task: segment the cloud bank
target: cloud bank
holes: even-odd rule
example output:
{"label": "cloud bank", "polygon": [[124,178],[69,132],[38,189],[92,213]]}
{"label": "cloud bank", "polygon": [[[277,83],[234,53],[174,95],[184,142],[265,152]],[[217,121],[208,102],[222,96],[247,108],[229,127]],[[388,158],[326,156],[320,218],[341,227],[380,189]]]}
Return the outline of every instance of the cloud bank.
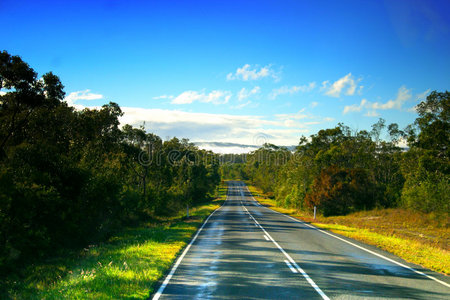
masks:
{"label": "cloud bank", "polygon": [[124,114],[120,120],[121,124],[129,124],[137,127],[145,124],[145,129],[150,132],[154,132],[163,138],[170,138],[174,136],[188,138],[191,140],[199,142],[208,142],[212,141],[255,145],[260,146],[264,143],[267,142],[279,145],[290,145],[297,144],[300,135],[308,133],[308,129],[305,126],[292,128],[285,126],[284,120],[270,120],[260,116],[217,114],[186,112],[178,110],[150,109],[128,107],[122,107]]}

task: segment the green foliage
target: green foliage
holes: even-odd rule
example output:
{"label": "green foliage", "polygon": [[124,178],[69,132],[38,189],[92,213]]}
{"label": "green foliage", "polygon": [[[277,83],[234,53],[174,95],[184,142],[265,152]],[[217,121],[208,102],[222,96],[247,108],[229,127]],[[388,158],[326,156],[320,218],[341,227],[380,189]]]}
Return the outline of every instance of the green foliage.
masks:
{"label": "green foliage", "polygon": [[411,150],[402,155],[402,173],[406,180],[402,192],[402,204],[406,207],[417,209],[424,212],[432,212],[449,216],[450,210],[450,158],[449,154],[450,136],[450,92],[441,93],[433,92],[422,102],[416,107],[419,115],[415,123],[415,130],[411,125],[408,131]]}
{"label": "green foliage", "polygon": [[[404,134],[395,123],[386,126],[384,119],[380,119],[372,128],[371,132],[364,131],[352,132],[347,126],[340,124],[335,128],[321,130],[309,139],[302,137],[296,151],[292,153],[284,149],[267,145],[248,155],[245,171],[252,183],[266,193],[273,194],[279,206],[300,210],[309,210],[314,204],[319,206],[321,212],[328,215],[344,214],[352,211],[374,207],[392,207],[399,204],[404,181],[403,175],[400,169],[401,159],[401,149],[396,145]],[[382,137],[387,128],[390,141],[385,141]]]}
{"label": "green foliage", "polygon": [[421,102],[417,107],[417,111],[419,115],[415,123],[418,127],[420,131],[413,145],[419,148],[436,151],[436,155],[440,157],[445,157],[449,158],[450,151],[449,147],[450,141],[450,92],[440,93],[434,91],[427,97],[426,101]]}
{"label": "green foliage", "polygon": [[270,144],[264,144],[261,148],[248,154],[247,157],[247,161],[245,165],[245,173],[252,183],[254,185],[262,189],[263,192],[273,195],[277,185],[277,176],[279,168],[288,162],[292,155],[288,149]]}
{"label": "green foliage", "polygon": [[439,158],[435,156],[436,152],[434,151],[414,148],[403,155],[403,166],[402,170],[406,178],[402,193],[402,205],[406,207],[416,209],[428,213],[433,212],[439,214],[450,214],[450,175],[448,171],[450,168],[448,159],[444,158]]}
{"label": "green foliage", "polygon": [[[233,163],[230,159],[220,169],[225,178],[246,179],[266,193],[274,197],[279,206],[301,210],[309,209],[316,204],[324,215],[336,215],[373,207],[385,208],[400,206],[448,216],[450,201],[449,195],[450,165],[449,151],[450,137],[450,93],[432,92],[425,101],[416,106],[419,116],[413,125],[408,126],[405,130],[400,130],[397,124],[388,124],[382,119],[374,124],[370,132],[364,130],[353,132],[347,126],[340,124],[334,128],[321,130],[309,138],[302,137],[294,153],[273,145],[267,144],[246,156],[244,162]],[[407,139],[411,149],[401,149],[398,145]]]}
{"label": "green foliage", "polygon": [[36,73],[18,57],[3,51],[0,55],[0,88],[5,88],[7,93],[0,95],[0,270],[15,269],[17,265],[47,255],[59,249],[83,246],[90,242],[103,239],[113,233],[124,224],[151,218],[156,215],[168,215],[178,213],[183,207],[208,199],[220,182],[217,157],[212,153],[198,149],[186,140],[173,139],[163,143],[159,137],[128,125],[119,129],[119,118],[123,113],[116,103],[105,104],[99,109],[76,111],[63,101],[65,93],[58,77],[49,72],[39,80]]}

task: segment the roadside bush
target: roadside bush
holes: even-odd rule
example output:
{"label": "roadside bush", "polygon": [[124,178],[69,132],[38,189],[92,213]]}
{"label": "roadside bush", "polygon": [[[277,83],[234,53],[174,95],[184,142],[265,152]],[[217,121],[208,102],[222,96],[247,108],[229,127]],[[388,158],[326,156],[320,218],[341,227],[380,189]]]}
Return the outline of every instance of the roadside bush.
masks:
{"label": "roadside bush", "polygon": [[415,149],[411,150],[403,155],[403,166],[402,170],[406,179],[402,192],[401,202],[403,207],[416,209],[426,213],[445,214],[450,214],[450,174],[449,176],[450,163],[446,157],[438,158],[435,150]]}
{"label": "roadside bush", "polygon": [[436,214],[450,214],[450,176],[437,173],[426,172],[420,180],[414,176],[409,177],[404,186],[402,196],[402,206],[422,211],[428,213],[434,212]]}
{"label": "roadside bush", "polygon": [[305,203],[311,208],[317,206],[318,212],[326,216],[347,214],[354,211],[373,208],[375,204],[375,185],[364,170],[360,169],[346,169],[335,166],[331,166],[321,172],[319,176],[314,181],[310,191],[305,198]]}

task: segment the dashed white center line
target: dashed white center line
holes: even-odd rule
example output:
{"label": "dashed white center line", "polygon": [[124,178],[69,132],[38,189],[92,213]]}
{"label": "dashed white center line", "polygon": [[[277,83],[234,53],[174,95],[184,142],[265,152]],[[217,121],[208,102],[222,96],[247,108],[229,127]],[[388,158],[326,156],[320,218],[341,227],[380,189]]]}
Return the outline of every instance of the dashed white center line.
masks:
{"label": "dashed white center line", "polygon": [[265,235],[263,235],[266,240],[269,241],[269,238]]}
{"label": "dashed white center line", "polygon": [[252,215],[247,209],[244,205],[243,207],[245,211],[246,211],[256,224],[264,233],[275,245],[284,255],[292,265],[293,266],[298,270],[307,281],[316,291],[323,299],[329,300],[329,298],[317,285],[310,277],[292,258],[271,236],[259,223]]}

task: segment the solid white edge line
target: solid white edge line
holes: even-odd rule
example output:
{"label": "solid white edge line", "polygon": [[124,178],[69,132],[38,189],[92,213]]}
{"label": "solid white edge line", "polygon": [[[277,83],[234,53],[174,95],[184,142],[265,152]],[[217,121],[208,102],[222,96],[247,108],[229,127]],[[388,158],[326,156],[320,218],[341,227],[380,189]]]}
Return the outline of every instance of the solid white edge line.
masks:
{"label": "solid white edge line", "polygon": [[417,274],[422,275],[443,285],[450,288],[450,284],[449,284],[434,277],[426,274],[413,268],[401,263],[373,251],[353,243],[335,235],[316,227],[289,216],[288,217],[311,228],[315,229],[323,233],[342,241],[353,246],[383,259],[414,272]]}
{"label": "solid white edge line", "polygon": [[328,300],[329,300],[329,298],[315,283],[303,269],[296,264],[296,263],[288,253],[284,250],[258,222],[247,209],[244,205],[244,208],[257,225],[267,236],[292,264],[303,276],[307,281],[316,291],[323,299]]}
{"label": "solid white edge line", "polygon": [[[162,284],[152,298],[152,300],[158,300],[161,296],[164,290],[165,289],[182,260],[189,250],[191,246],[195,241],[202,230],[212,215],[224,205],[222,203],[222,206],[221,206],[212,212],[203,223],[201,227],[198,230],[194,237],[190,242],[186,248],[184,250],[182,254],[177,260],[175,264],[172,268],[170,272],[167,276]],[[226,199],[224,203],[228,200],[228,190]]]}
{"label": "solid white edge line", "polygon": [[269,241],[270,241],[268,237],[265,235],[263,235],[266,240]]}
{"label": "solid white edge line", "polygon": [[250,191],[248,187],[249,186],[245,186],[248,192],[252,198],[253,202],[254,200],[256,204],[256,206],[262,206],[254,197],[252,193]]}
{"label": "solid white edge line", "polygon": [[284,261],[286,264],[290,269],[293,273],[298,273],[298,271],[293,267],[289,261],[285,260]]}
{"label": "solid white edge line", "polygon": [[325,234],[342,241],[355,247],[374,255],[390,262],[407,269],[415,273],[426,277],[445,286],[450,288],[450,284],[447,283],[434,277],[417,270],[387,257],[358,245],[344,239],[328,232],[295,218],[273,210],[264,206],[261,206],[266,209],[271,211],[282,215],[295,221]]}

